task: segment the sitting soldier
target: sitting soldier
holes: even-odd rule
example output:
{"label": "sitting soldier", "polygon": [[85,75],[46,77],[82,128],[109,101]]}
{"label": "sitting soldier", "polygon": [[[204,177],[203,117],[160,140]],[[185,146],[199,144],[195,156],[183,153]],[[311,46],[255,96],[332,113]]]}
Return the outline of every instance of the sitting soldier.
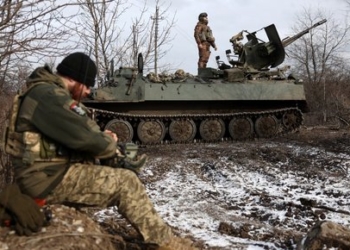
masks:
{"label": "sitting soldier", "polygon": [[[0,194],[0,206],[6,210],[18,224],[18,234],[28,234],[32,231],[37,232],[45,221],[43,215],[31,198],[45,199],[48,204],[69,204],[104,207],[117,206],[119,211],[141,235],[146,243],[156,244],[159,250],[195,250],[190,241],[175,236],[172,230],[157,212],[147,194],[143,184],[136,174],[145,162],[146,158],[140,159],[128,159],[125,149],[119,145],[117,135],[109,130],[102,131],[96,122],[90,118],[88,109],[81,103],[81,99],[89,95],[95,83],[97,68],[95,62],[86,54],[78,52],[66,56],[57,67],[57,72],[53,73],[48,66],[38,68],[29,76],[26,92],[16,96],[14,101],[10,123],[6,129],[5,150],[11,157],[11,162],[15,172],[15,181],[17,185]],[[106,165],[95,164],[98,160]],[[28,208],[25,212],[16,210]]]}

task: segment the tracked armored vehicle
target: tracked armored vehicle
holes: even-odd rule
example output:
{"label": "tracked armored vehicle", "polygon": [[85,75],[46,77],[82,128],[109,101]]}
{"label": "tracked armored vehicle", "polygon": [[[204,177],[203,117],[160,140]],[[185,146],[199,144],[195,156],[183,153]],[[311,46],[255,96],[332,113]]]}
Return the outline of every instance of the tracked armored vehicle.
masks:
{"label": "tracked armored vehicle", "polygon": [[[144,77],[143,70],[143,57],[139,54],[137,68],[122,67],[117,70],[111,69],[111,74],[99,88],[93,90],[91,97],[83,102],[91,111],[92,116],[102,128],[114,131],[122,142],[132,142],[142,145],[172,143],[216,142],[234,140],[244,140],[254,138],[268,138],[295,131],[300,127],[303,121],[303,113],[307,111],[307,105],[302,81],[292,76],[287,74],[288,66],[277,68],[285,60],[285,47],[293,42],[314,28],[326,22],[322,20],[311,27],[293,36],[281,40],[274,24],[263,28],[269,41],[265,42],[257,37],[257,32],[242,31],[230,39],[233,47],[233,52],[227,49],[226,54],[228,60],[227,64],[216,57],[218,68],[199,68],[195,77],[178,70],[174,76],[163,77],[150,74]],[[247,42],[243,43],[245,33]]]}

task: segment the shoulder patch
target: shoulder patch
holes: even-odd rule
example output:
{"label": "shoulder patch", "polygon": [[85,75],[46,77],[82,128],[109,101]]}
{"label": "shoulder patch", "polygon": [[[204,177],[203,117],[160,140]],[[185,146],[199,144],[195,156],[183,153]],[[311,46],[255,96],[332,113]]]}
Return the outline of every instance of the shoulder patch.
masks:
{"label": "shoulder patch", "polygon": [[77,102],[73,102],[70,106],[70,109],[79,115],[82,116],[86,115],[86,112],[79,106]]}

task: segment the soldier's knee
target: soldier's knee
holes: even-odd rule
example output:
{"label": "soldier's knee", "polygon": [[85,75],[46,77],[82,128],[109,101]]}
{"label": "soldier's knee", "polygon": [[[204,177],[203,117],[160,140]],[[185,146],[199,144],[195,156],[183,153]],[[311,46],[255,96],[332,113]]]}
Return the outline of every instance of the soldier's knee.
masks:
{"label": "soldier's knee", "polygon": [[137,175],[131,170],[123,168],[120,169],[120,170],[122,174],[122,177],[125,179],[136,179],[134,178],[138,179]]}
{"label": "soldier's knee", "polygon": [[140,180],[136,174],[132,171],[127,169],[116,169],[121,173],[119,174],[120,178],[120,182],[123,187],[132,188],[138,188],[143,185],[142,184]]}

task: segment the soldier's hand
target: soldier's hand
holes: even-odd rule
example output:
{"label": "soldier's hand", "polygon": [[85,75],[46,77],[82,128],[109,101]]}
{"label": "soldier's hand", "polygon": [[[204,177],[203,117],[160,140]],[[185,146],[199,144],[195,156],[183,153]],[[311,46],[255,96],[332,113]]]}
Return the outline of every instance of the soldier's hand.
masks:
{"label": "soldier's hand", "polygon": [[135,173],[139,173],[141,169],[145,164],[148,158],[146,154],[138,155],[137,154],[137,150],[138,148],[136,144],[130,143],[122,144],[124,143],[118,143],[117,146],[116,154],[119,167],[129,169],[135,172]]}
{"label": "soldier's hand", "polygon": [[137,154],[137,149],[138,149],[137,145],[136,145],[132,143],[118,143],[117,145],[116,154],[114,158],[107,159],[101,160],[101,164],[104,165],[110,166],[116,168],[123,168],[131,170],[138,174],[143,166],[144,166],[148,158],[146,154],[138,155]]}
{"label": "soldier's hand", "polygon": [[142,168],[145,164],[148,158],[147,154],[138,155],[133,158],[130,158],[122,154],[120,150],[118,150],[116,155],[114,159],[113,159],[108,162],[103,160],[102,164],[112,166],[110,167],[117,168],[123,168],[131,170],[137,174],[139,174]]}
{"label": "soldier's hand", "polygon": [[143,155],[137,156],[133,159],[128,158],[124,158],[123,167],[125,168],[134,171],[137,175],[141,170],[142,168],[145,164],[148,158],[149,157],[145,154],[141,154]]}
{"label": "soldier's hand", "polygon": [[118,142],[118,138],[116,134],[113,132],[109,130],[105,130],[104,132],[110,136],[116,141],[114,142]]}

